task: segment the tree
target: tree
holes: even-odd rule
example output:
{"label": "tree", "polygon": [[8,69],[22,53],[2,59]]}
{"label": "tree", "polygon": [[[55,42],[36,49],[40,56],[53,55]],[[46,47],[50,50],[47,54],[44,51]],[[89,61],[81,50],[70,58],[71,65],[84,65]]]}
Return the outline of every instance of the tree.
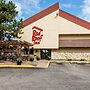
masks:
{"label": "tree", "polygon": [[23,33],[21,29],[23,25],[22,20],[23,19],[17,20],[16,17],[18,14],[17,10],[16,12],[16,7],[14,3],[11,1],[6,2],[6,0],[0,0],[0,40],[11,40],[15,38],[22,38],[18,36],[18,34],[22,34]]}

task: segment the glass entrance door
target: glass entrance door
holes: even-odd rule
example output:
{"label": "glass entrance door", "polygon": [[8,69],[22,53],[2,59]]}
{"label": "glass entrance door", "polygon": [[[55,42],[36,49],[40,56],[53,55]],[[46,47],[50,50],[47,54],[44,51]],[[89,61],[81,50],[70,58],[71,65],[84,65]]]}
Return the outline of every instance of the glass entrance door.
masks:
{"label": "glass entrance door", "polygon": [[51,57],[51,50],[49,49],[41,49],[41,59],[48,59],[48,57]]}

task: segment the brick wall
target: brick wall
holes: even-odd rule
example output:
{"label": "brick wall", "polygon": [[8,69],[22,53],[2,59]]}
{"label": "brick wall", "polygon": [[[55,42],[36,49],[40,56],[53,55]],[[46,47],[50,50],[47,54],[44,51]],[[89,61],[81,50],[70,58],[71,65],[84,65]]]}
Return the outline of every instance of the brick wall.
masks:
{"label": "brick wall", "polygon": [[[73,59],[78,60],[83,59],[90,60],[90,53],[88,51],[84,50],[76,50],[78,51],[74,50],[65,50],[67,51],[63,50],[52,50],[51,54],[51,58],[54,59]],[[83,51],[83,52],[82,53],[82,51]]]}

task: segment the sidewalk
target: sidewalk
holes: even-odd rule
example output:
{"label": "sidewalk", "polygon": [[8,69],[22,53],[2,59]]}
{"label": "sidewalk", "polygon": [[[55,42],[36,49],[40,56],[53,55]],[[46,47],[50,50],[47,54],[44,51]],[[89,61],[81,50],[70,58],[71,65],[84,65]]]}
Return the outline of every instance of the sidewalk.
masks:
{"label": "sidewalk", "polygon": [[15,63],[6,63],[8,64],[4,63],[0,63],[0,68],[48,68],[50,63],[50,61],[44,60],[38,60],[40,61],[36,61],[30,62],[31,61],[26,61],[23,63],[21,64],[23,65],[18,65]]}
{"label": "sidewalk", "polygon": [[48,68],[50,64],[51,63],[55,63],[60,64],[64,63],[77,64],[90,64],[90,61],[73,61],[59,60],[50,60],[52,61],[44,60],[41,60],[37,61],[32,61],[34,62],[27,61],[23,61],[22,65],[17,65],[16,61],[15,63],[11,62],[7,62],[7,61],[3,63],[0,63],[0,68]]}

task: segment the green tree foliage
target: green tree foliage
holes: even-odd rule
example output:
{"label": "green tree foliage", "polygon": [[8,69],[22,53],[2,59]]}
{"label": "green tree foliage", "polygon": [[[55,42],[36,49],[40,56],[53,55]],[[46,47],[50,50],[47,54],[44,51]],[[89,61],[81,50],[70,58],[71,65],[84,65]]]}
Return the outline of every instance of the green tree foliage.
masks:
{"label": "green tree foliage", "polygon": [[22,19],[21,18],[19,22],[16,18],[16,17],[18,14],[17,10],[16,12],[16,7],[14,3],[11,1],[6,2],[6,0],[0,0],[0,40],[10,40],[16,38],[20,38],[18,35],[23,33],[21,29],[23,25],[22,23]]}

